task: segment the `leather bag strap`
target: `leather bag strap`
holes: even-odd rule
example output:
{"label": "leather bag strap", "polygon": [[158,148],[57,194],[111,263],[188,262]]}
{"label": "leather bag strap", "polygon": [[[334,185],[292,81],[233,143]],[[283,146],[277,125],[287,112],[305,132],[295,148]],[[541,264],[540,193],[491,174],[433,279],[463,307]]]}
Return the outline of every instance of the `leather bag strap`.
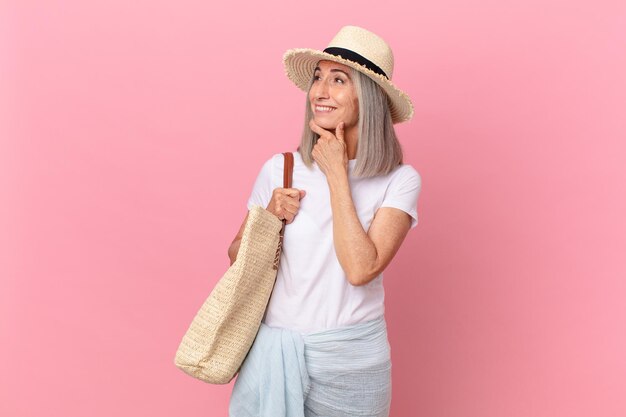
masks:
{"label": "leather bag strap", "polygon": [[291,188],[292,184],[293,168],[294,163],[293,154],[290,152],[283,153],[284,157],[284,176],[283,178],[284,188]]}
{"label": "leather bag strap", "polygon": [[[284,152],[284,164],[283,187],[286,188],[292,188],[293,170],[294,161],[292,152]],[[281,254],[284,231],[286,224],[286,219],[282,219],[283,224],[279,236],[279,241],[274,262],[273,265],[273,269],[277,270],[280,259]]]}

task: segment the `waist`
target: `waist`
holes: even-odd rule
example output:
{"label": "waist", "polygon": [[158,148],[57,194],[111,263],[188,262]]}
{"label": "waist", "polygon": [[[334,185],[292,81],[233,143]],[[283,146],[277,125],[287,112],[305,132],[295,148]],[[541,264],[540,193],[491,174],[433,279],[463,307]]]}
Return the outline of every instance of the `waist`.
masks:
{"label": "waist", "polygon": [[[381,366],[388,366],[390,359],[390,350],[385,319],[382,315],[375,319],[356,324],[330,329],[308,334],[304,334],[288,329],[272,327],[262,324],[257,337],[261,343],[269,342],[274,348],[274,353],[283,349],[275,349],[289,340],[302,347],[298,350],[310,373],[317,373],[317,369],[325,372],[329,370],[349,372],[360,369],[376,369]],[[294,354],[290,348],[285,351]]]}
{"label": "waist", "polygon": [[296,337],[302,338],[304,342],[309,344],[331,340],[336,342],[347,341],[354,339],[361,339],[365,336],[386,333],[386,321],[384,315],[380,314],[378,317],[353,324],[339,326],[327,329],[304,332],[295,329],[279,326],[269,325],[262,321],[261,328],[266,329],[263,331],[279,331],[288,333]]}

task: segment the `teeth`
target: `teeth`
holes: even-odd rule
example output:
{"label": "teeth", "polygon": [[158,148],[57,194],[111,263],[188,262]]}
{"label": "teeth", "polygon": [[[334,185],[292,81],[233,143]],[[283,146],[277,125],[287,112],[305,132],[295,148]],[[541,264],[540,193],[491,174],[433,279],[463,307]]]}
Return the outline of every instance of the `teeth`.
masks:
{"label": "teeth", "polygon": [[331,107],[321,106],[316,106],[316,110],[323,111],[331,111],[335,109]]}

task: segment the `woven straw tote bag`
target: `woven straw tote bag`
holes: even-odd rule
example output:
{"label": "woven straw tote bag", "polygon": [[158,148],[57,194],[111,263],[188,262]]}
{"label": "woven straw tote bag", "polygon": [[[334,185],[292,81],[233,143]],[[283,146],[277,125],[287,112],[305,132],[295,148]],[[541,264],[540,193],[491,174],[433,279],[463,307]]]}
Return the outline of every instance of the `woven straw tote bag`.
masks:
{"label": "woven straw tote bag", "polygon": [[[244,230],[236,260],[218,282],[193,319],[180,344],[176,353],[174,362],[177,367],[189,375],[211,384],[228,384],[238,372],[250,349],[258,332],[276,279],[282,246],[282,241],[286,220],[279,220],[276,216],[260,206],[254,206],[250,211]],[[285,152],[284,188],[291,188],[293,167],[293,153]]]}

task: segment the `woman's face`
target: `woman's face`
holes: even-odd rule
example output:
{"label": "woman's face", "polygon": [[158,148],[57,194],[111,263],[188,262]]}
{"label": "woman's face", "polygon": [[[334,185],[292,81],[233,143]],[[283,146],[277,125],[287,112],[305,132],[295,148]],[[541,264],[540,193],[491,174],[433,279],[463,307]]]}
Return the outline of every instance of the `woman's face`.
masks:
{"label": "woman's face", "polygon": [[309,99],[315,122],[324,129],[334,129],[341,121],[345,122],[344,131],[354,127],[358,125],[359,110],[358,99],[354,83],[350,77],[350,67],[331,61],[320,61],[315,69],[313,83],[309,91]]}

